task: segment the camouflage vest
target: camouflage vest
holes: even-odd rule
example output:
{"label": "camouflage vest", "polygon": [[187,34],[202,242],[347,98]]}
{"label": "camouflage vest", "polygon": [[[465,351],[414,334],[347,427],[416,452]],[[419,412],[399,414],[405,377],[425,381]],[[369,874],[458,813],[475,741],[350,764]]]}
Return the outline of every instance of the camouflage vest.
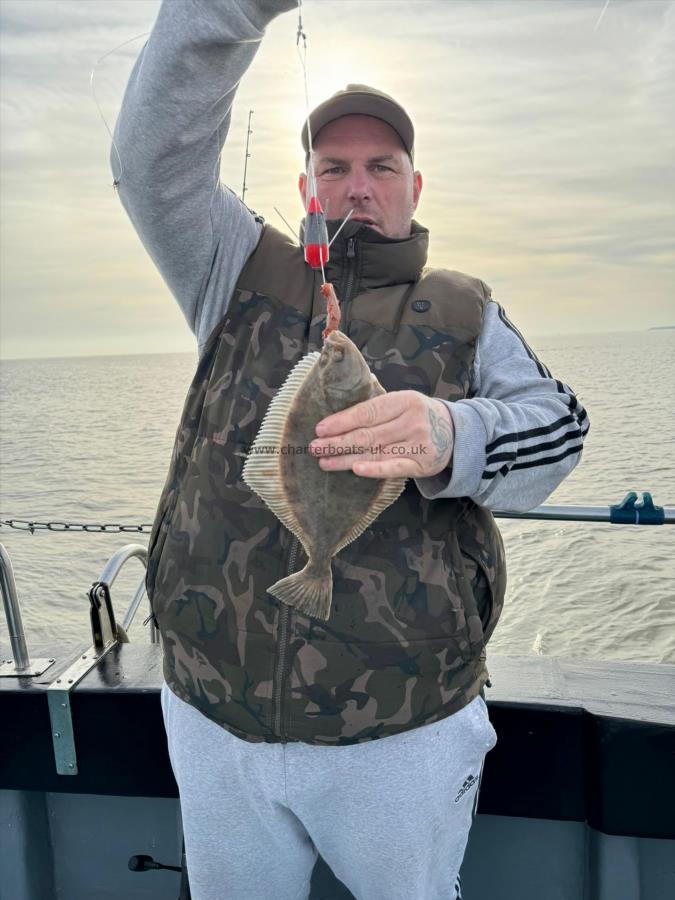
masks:
{"label": "camouflage vest", "polygon": [[[474,699],[488,679],[484,649],[501,613],[506,584],[502,541],[491,514],[468,499],[426,500],[411,479],[401,497],[333,560],[334,586],[331,614],[327,622],[305,617],[265,592],[279,578],[302,567],[307,559],[300,544],[241,480],[242,465],[268,405],[295,363],[306,353],[320,348],[326,306],[317,289],[322,279],[305,264],[301,250],[283,234],[266,224],[259,244],[242,271],[228,310],[207,341],[188,393],[150,539],[146,586],[164,649],[164,678],[177,695],[240,738],[255,742],[301,741],[328,745],[351,744],[391,735],[444,718]],[[326,273],[342,302],[343,330],[353,339],[386,390],[412,389],[449,401],[469,396],[474,356],[489,290],[483,282],[457,272],[425,269],[428,232],[414,221],[410,239],[394,241],[349,221],[334,243]]]}

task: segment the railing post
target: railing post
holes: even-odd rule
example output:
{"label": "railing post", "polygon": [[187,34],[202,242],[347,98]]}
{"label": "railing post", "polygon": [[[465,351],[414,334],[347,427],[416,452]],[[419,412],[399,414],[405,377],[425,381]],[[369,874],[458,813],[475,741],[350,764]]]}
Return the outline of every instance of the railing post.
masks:
{"label": "railing post", "polygon": [[20,607],[11,561],[4,545],[0,542],[0,591],[2,595],[4,611],[8,629],[13,658],[9,660],[0,660],[0,676],[33,676],[42,674],[55,660],[51,659],[41,659],[31,662],[25,638]]}
{"label": "railing post", "polygon": [[17,671],[29,669],[30,660],[25,639],[21,613],[19,604],[11,561],[3,545],[0,543],[0,588],[3,598],[3,603],[15,667]]}

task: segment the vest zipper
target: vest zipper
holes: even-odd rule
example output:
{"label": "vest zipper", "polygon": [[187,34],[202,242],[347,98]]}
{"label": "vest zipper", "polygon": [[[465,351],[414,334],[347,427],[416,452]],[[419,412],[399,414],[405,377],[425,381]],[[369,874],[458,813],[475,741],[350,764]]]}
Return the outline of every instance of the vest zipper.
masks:
{"label": "vest zipper", "polygon": [[346,256],[349,261],[348,266],[344,291],[341,299],[342,313],[341,329],[346,335],[347,331],[347,324],[346,305],[351,299],[351,295],[353,291],[356,271],[356,259],[355,238],[351,237],[347,240],[346,249]]}
{"label": "vest zipper", "polygon": [[[284,699],[284,682],[287,650],[290,642],[290,632],[288,626],[290,615],[290,607],[280,600],[279,647],[279,654],[276,672],[277,692],[274,723],[275,731],[285,743],[286,734],[282,730]],[[286,576],[292,574],[295,568],[299,544],[299,539],[293,535]]]}
{"label": "vest zipper", "polygon": [[[286,734],[282,729],[284,706],[284,684],[287,652],[290,642],[289,620],[290,616],[290,607],[281,601],[280,606],[279,635],[279,654],[276,671],[277,693],[275,705],[274,727],[276,732],[285,743]],[[350,300],[354,285],[356,269],[356,240],[352,237],[347,240],[346,251],[346,256],[349,261],[346,278],[345,289],[341,299],[343,315],[341,329],[346,333],[346,317],[344,304]],[[299,544],[299,540],[293,535],[287,570],[287,575],[292,574],[295,568]]]}

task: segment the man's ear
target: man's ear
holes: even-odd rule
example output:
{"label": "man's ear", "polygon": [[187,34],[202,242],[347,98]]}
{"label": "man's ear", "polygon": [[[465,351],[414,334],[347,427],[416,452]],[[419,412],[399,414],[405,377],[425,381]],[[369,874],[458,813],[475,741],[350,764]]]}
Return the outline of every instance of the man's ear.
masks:
{"label": "man's ear", "polygon": [[307,204],[306,201],[307,177],[305,173],[300,173],[298,180],[298,187],[300,195],[302,200],[303,206],[306,209]]}
{"label": "man's ear", "polygon": [[416,209],[418,204],[420,195],[422,190],[423,182],[422,176],[419,171],[415,171],[413,175],[413,208]]}

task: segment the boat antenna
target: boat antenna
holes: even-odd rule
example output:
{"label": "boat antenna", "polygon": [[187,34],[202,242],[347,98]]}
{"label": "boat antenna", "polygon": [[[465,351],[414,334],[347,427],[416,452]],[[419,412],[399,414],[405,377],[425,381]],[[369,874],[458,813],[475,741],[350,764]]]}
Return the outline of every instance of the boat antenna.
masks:
{"label": "boat antenna", "polygon": [[243,181],[241,200],[244,202],[246,190],[246,180],[248,159],[252,156],[249,151],[250,139],[250,135],[253,133],[251,127],[251,120],[254,113],[253,109],[249,110],[247,132],[245,157]]}

